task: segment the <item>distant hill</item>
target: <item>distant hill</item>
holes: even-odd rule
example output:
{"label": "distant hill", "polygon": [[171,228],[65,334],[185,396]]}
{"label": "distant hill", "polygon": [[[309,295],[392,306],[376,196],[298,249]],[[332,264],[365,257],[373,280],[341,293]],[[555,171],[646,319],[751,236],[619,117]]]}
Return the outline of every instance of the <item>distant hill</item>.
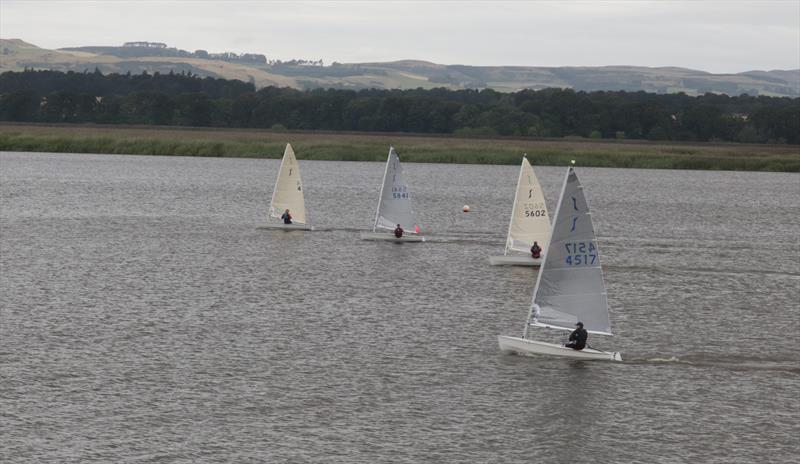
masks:
{"label": "distant hill", "polygon": [[734,74],[716,74],[683,68],[669,67],[654,68],[630,66],[575,67],[483,66],[443,65],[422,61],[409,60],[379,63],[334,63],[329,66],[303,61],[273,62],[258,54],[209,53],[203,50],[191,52],[168,47],[164,44],[141,42],[119,47],[111,46],[82,47],[53,50],[43,49],[18,39],[0,39],[0,72],[27,68],[82,72],[97,69],[104,73],[180,72],[252,82],[258,87],[274,85],[306,89],[321,87],[347,89],[379,88],[384,89],[436,88],[490,88],[504,92],[555,87],[589,91],[596,90],[643,91],[657,93],[685,92],[690,95],[714,93],[800,97],[800,70],[751,71]]}

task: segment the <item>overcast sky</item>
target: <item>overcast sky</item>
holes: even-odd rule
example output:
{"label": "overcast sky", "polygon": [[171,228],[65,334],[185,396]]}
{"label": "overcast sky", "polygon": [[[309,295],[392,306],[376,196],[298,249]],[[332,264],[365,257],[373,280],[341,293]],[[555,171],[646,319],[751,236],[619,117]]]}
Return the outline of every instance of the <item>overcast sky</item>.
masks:
{"label": "overcast sky", "polygon": [[117,45],[127,41],[159,41],[181,49],[262,53],[273,59],[303,58],[345,62],[386,61],[401,59],[420,59],[445,64],[559,66],[637,65],[650,66],[678,66],[717,72],[800,68],[800,0],[766,1],[559,1],[476,2],[462,1],[313,1],[309,2],[153,0],[121,1],[74,1],[0,0],[0,38],[20,38],[45,48],[93,45]]}

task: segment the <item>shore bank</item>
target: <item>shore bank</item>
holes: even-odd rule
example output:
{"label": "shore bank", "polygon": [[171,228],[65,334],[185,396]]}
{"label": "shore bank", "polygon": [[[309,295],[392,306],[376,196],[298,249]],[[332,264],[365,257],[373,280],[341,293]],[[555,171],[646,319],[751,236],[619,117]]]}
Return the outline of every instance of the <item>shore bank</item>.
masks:
{"label": "shore bank", "polygon": [[480,164],[518,164],[522,154],[526,152],[533,165],[565,165],[574,159],[580,166],[634,168],[800,172],[800,146],[774,145],[658,143],[635,141],[598,141],[586,139],[574,139],[465,138],[404,134],[390,134],[281,131],[246,129],[217,129],[139,126],[0,124],[0,151],[13,151],[186,156],[281,158],[286,142],[291,142],[300,160],[385,161],[389,145],[394,145],[405,162]]}

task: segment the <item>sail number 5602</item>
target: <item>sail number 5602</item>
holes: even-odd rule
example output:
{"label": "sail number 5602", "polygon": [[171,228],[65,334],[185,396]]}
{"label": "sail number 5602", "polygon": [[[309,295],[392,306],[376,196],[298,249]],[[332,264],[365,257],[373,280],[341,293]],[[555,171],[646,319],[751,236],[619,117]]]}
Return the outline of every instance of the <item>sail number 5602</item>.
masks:
{"label": "sail number 5602", "polygon": [[533,210],[535,211],[526,210],[525,213],[525,217],[542,217],[547,215],[546,211],[544,210]]}
{"label": "sail number 5602", "polygon": [[594,265],[597,263],[597,252],[595,244],[592,242],[569,242],[564,244],[566,249],[567,254],[565,258],[565,263],[569,266]]}

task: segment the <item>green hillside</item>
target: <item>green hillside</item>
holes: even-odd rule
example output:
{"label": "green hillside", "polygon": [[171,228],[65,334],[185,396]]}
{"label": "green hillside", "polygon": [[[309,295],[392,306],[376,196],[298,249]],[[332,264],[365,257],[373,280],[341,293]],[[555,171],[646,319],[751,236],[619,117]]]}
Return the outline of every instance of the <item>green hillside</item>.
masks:
{"label": "green hillside", "polygon": [[259,87],[274,85],[305,89],[322,87],[359,89],[366,88],[399,89],[444,87],[453,89],[474,88],[490,88],[505,92],[552,87],[571,88],[578,90],[617,90],[662,93],[684,92],[691,95],[714,93],[800,97],[800,70],[751,71],[735,74],[714,74],[690,69],[670,67],[653,68],[628,66],[578,67],[466,66],[462,65],[443,65],[413,60],[379,63],[334,63],[328,66],[303,62],[260,62],[250,58],[264,55],[209,54],[203,51],[189,52],[173,48],[123,47],[109,46],[46,50],[18,39],[0,39],[0,72],[28,68],[80,72],[97,68],[103,73],[180,72],[252,82]]}

